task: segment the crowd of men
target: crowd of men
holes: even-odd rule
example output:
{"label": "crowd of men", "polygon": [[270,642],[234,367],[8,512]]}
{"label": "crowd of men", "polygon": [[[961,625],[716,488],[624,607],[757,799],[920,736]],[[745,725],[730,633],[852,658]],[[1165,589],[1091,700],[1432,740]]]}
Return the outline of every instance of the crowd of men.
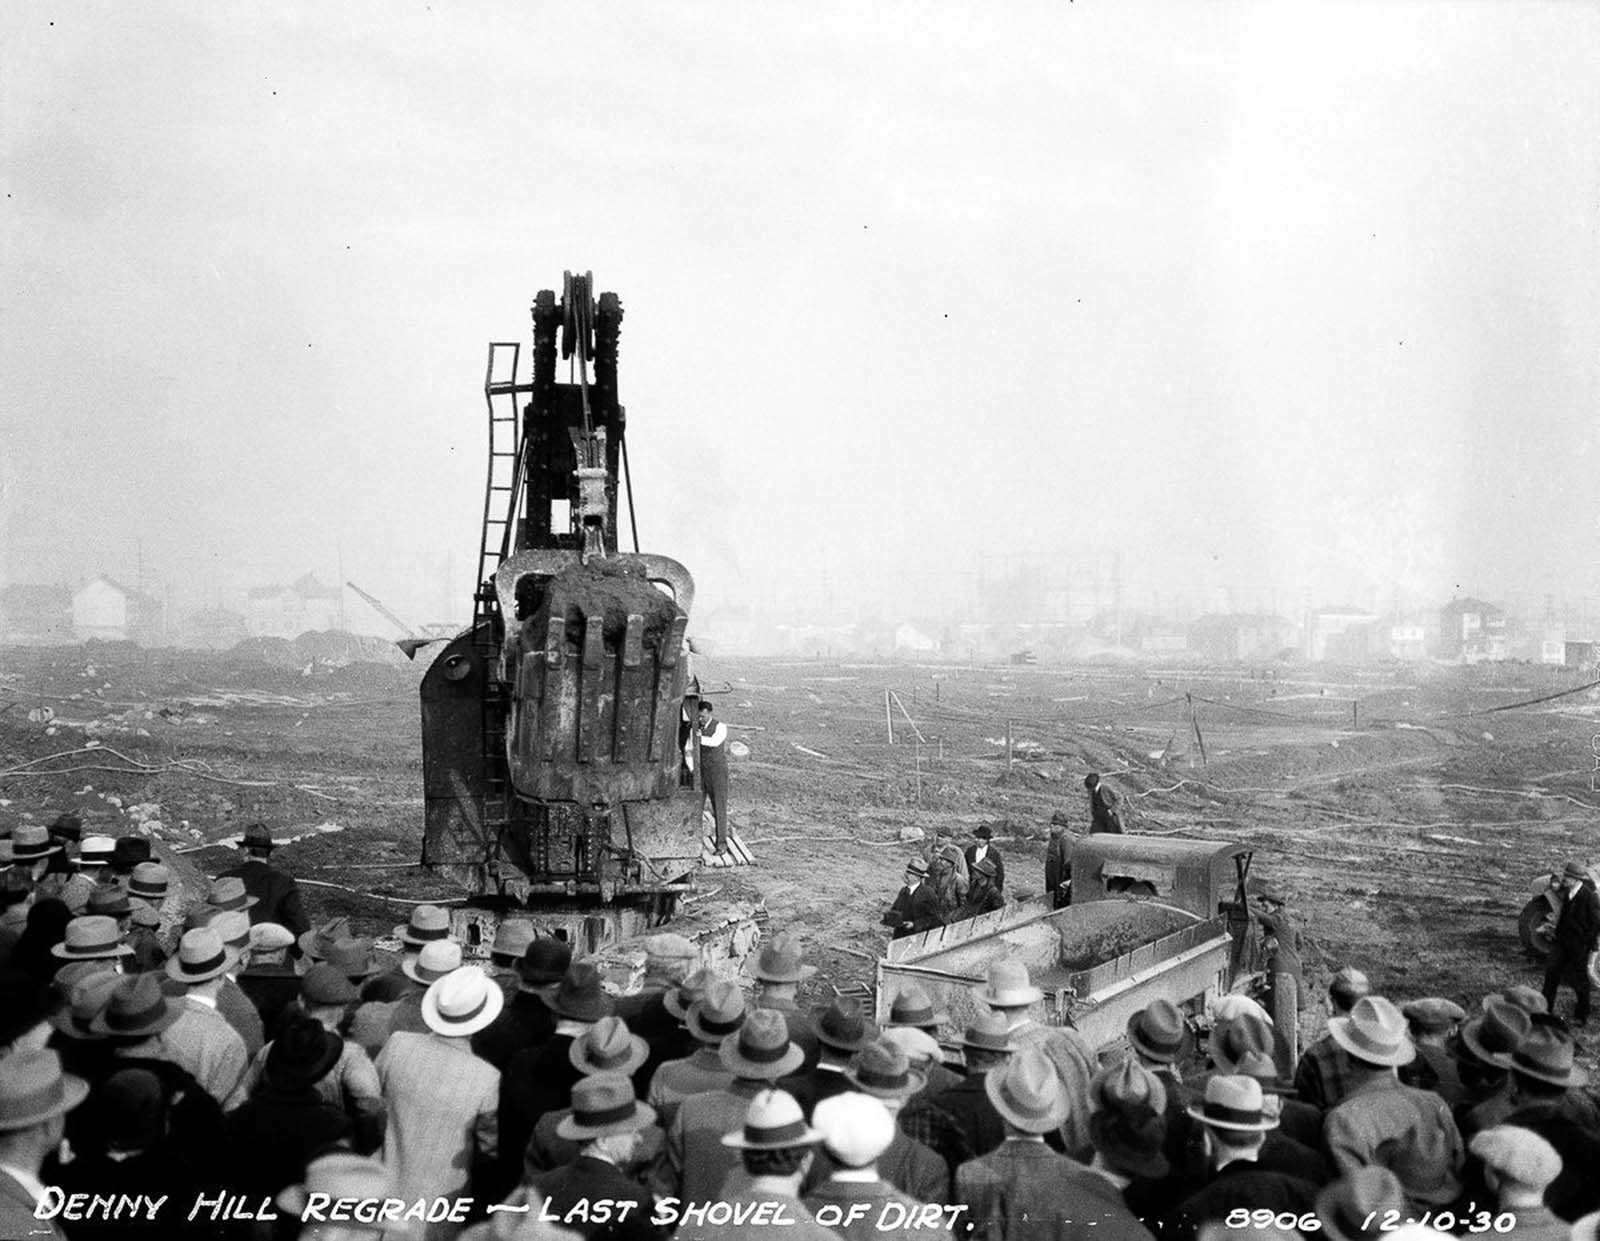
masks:
{"label": "crowd of men", "polygon": [[[761,945],[751,993],[708,966],[695,943],[671,933],[647,940],[643,991],[610,995],[595,964],[521,920],[500,923],[487,967],[466,962],[447,910],[419,905],[394,932],[404,952],[388,964],[342,920],[310,926],[260,827],[245,835],[252,862],[212,882],[203,905],[181,909],[167,868],[133,845],[87,837],[19,827],[0,856],[0,1237],[483,1238],[885,1238],[1132,1241],[1272,1234],[1368,1241],[1423,1217],[1446,1232],[1593,1241],[1600,1203],[1600,1106],[1579,1063],[1576,1033],[1537,989],[1508,985],[1466,1008],[1440,996],[1399,1000],[1375,994],[1360,969],[1340,968],[1304,1023],[1323,1031],[1286,1065],[1269,1011],[1240,995],[1193,1015],[1162,999],[1131,1015],[1122,1045],[1103,1056],[1074,1029],[1039,1022],[1044,995],[1019,960],[995,961],[959,1023],[915,985],[894,996],[882,1027],[848,995],[808,1008],[798,998],[808,971],[799,941],[780,932]],[[1597,908],[1588,878],[1569,886],[1567,907]]]}

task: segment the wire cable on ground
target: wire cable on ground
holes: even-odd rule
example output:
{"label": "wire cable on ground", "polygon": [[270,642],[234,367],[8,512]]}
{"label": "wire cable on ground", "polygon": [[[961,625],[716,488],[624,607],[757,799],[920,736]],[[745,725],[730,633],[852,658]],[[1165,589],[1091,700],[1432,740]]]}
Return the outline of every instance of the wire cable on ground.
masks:
{"label": "wire cable on ground", "polygon": [[1586,684],[1565,690],[1513,703],[1501,705],[1470,712],[1447,715],[1442,718],[1469,718],[1518,709],[1575,695],[1600,687],[1600,678]]}

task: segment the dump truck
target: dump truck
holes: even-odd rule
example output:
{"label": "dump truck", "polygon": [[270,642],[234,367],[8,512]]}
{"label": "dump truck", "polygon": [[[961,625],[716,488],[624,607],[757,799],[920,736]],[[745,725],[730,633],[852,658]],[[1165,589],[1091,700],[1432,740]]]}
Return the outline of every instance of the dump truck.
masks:
{"label": "dump truck", "polygon": [[[490,342],[484,387],[488,416],[488,459],[472,623],[436,653],[420,685],[425,813],[422,864],[471,893],[452,915],[469,955],[484,954],[498,920],[515,915],[597,957],[665,924],[702,942],[708,958],[748,953],[758,934],[759,911],[747,905],[685,908],[702,855],[701,799],[687,771],[685,751],[696,758],[696,685],[686,634],[695,586],[688,569],[668,556],[639,552],[617,371],[622,305],[615,293],[593,294],[592,275],[567,272],[559,300],[554,290],[539,291],[532,306],[531,368],[524,376],[522,341]],[[633,551],[619,550],[621,494],[626,494]],[[558,382],[558,353],[568,361],[569,382]]]}
{"label": "dump truck", "polygon": [[921,985],[951,1022],[941,1036],[951,1039],[984,1009],[976,997],[991,964],[1002,959],[1021,960],[1044,995],[1042,1021],[1076,1028],[1099,1050],[1123,1038],[1129,1017],[1157,998],[1167,998],[1189,1014],[1201,1015],[1212,1001],[1245,983],[1254,972],[1260,942],[1246,903],[1252,850],[1227,842],[1100,834],[1081,837],[1072,848],[1072,904],[1058,909],[1049,895],[1019,901],[994,911],[890,942],[876,969],[877,1019],[886,1020],[896,994],[913,982]]}

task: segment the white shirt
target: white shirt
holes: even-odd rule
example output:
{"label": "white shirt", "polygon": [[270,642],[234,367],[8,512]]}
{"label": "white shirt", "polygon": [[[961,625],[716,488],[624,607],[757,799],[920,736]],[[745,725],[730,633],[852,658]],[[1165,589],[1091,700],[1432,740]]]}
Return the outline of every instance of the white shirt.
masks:
{"label": "white shirt", "polygon": [[985,843],[980,843],[976,846],[971,865],[974,865],[986,857],[988,850],[988,845]]}
{"label": "white shirt", "polygon": [[723,745],[727,737],[727,729],[725,724],[720,721],[715,721],[709,732],[702,731],[700,735],[700,742],[701,748],[715,748]]}

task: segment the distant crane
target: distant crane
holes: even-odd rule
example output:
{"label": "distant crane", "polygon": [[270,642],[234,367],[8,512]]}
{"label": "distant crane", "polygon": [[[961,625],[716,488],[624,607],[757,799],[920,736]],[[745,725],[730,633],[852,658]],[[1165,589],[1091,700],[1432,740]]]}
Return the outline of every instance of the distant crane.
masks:
{"label": "distant crane", "polygon": [[414,659],[416,652],[424,646],[446,639],[440,636],[422,637],[417,635],[416,630],[404,621],[381,601],[358,586],[352,581],[347,581],[347,586],[372,607],[377,612],[406,635],[404,638],[396,640],[396,644],[409,659]]}

